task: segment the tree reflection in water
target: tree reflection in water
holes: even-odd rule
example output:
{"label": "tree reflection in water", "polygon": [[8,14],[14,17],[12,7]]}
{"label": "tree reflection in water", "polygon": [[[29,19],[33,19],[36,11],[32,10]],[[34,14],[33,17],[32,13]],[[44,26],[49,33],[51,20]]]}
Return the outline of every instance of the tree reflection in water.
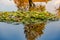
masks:
{"label": "tree reflection in water", "polygon": [[24,30],[25,35],[27,39],[28,40],[35,40],[35,39],[43,34],[43,31],[45,27],[45,23],[37,23],[35,24],[29,24],[25,25]]}

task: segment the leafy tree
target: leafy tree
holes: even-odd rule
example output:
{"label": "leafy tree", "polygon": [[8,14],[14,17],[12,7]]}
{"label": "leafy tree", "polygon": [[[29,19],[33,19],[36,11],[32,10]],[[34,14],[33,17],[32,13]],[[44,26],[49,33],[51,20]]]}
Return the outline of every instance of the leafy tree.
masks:
{"label": "leafy tree", "polygon": [[[46,3],[51,0],[14,0],[14,2],[17,5],[18,10],[21,10],[22,11],[26,9],[27,4],[29,4],[29,9],[27,9],[31,11],[32,9],[35,10],[36,7],[35,7],[36,5],[33,2],[46,2]],[[27,4],[24,3],[27,3]],[[38,9],[40,9],[38,8]],[[27,1],[27,2],[26,1]]]}
{"label": "leafy tree", "polygon": [[60,4],[58,9],[55,10],[59,11],[57,13],[58,18],[60,18]]}
{"label": "leafy tree", "polygon": [[29,0],[29,9],[32,9],[30,8],[35,7],[35,4],[31,1],[33,0]]}

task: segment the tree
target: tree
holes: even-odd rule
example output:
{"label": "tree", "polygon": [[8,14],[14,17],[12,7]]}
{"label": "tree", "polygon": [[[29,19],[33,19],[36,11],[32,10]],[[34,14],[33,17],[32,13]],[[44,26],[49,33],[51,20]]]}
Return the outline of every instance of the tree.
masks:
{"label": "tree", "polygon": [[57,13],[58,18],[60,18],[60,4],[58,9],[55,10],[59,11]]}
{"label": "tree", "polygon": [[48,1],[52,1],[50,0],[33,0],[33,2],[46,2],[47,4]]}
{"label": "tree", "polygon": [[19,10],[23,10],[24,2],[24,0],[14,0],[14,2],[16,5],[18,9]]}
{"label": "tree", "polygon": [[[46,3],[51,0],[14,0],[14,2],[16,5],[19,11],[20,9],[21,11],[25,10],[28,3],[29,5],[29,9],[27,9],[31,11],[33,9],[34,10],[36,5],[32,2],[46,2]],[[27,4],[25,4],[26,2]]]}
{"label": "tree", "polygon": [[29,8],[36,6],[35,5],[32,1],[33,0],[29,0]]}

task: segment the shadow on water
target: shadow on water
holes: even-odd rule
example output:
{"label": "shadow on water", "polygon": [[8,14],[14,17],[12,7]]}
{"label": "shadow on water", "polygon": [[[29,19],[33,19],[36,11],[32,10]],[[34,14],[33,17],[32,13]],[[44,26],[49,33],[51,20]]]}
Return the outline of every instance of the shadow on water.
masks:
{"label": "shadow on water", "polygon": [[44,33],[43,31],[45,28],[45,23],[37,23],[35,24],[29,24],[25,25],[24,30],[25,36],[27,40],[35,40]]}

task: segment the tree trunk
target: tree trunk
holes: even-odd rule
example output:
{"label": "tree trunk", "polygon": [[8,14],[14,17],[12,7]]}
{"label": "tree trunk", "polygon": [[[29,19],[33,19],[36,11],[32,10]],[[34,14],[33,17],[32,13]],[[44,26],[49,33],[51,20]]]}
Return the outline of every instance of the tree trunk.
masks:
{"label": "tree trunk", "polygon": [[35,7],[35,4],[31,1],[33,0],[28,0],[29,2],[29,9],[31,9],[31,7]]}

